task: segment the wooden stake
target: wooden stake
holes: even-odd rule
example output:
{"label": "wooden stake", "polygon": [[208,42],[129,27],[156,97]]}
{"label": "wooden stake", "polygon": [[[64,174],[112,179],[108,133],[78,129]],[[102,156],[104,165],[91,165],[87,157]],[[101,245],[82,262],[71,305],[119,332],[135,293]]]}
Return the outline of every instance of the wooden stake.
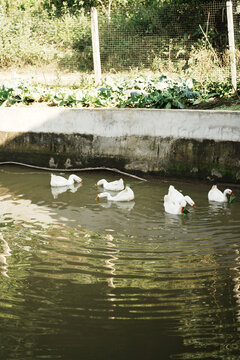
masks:
{"label": "wooden stake", "polygon": [[234,37],[234,33],[233,16],[232,5],[232,1],[228,1],[226,2],[227,12],[228,32],[229,47],[230,53],[231,68],[232,86],[234,91],[238,90],[237,89],[237,84],[236,65],[235,45]]}
{"label": "wooden stake", "polygon": [[212,52],[214,56],[216,61],[221,68],[221,65],[218,59],[218,57],[211,44],[207,36],[207,35],[202,28],[202,27],[199,23],[199,26],[204,36],[210,47],[210,49]]}
{"label": "wooden stake", "polygon": [[97,86],[100,82],[101,78],[101,70],[100,51],[99,43],[98,24],[97,9],[94,7],[92,7],[91,10],[91,26],[92,38],[93,58],[94,67],[95,79],[95,83]]}

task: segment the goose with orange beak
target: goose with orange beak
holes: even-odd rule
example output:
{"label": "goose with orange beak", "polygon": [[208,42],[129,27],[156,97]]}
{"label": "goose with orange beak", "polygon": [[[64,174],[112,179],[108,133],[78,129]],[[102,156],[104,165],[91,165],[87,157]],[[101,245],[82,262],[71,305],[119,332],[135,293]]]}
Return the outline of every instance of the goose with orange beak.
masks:
{"label": "goose with orange beak", "polygon": [[209,192],[208,193],[208,199],[209,201],[224,202],[228,202],[228,198],[227,195],[230,195],[229,200],[230,203],[237,198],[234,195],[234,194],[231,189],[228,188],[223,191],[223,192],[218,189],[217,186],[218,185],[213,185]]}
{"label": "goose with orange beak", "polygon": [[74,182],[81,183],[82,183],[82,179],[76,175],[73,174],[68,177],[70,178],[67,179],[62,176],[58,176],[58,175],[51,174],[50,186],[54,187],[69,186],[74,184]]}
{"label": "goose with orange beak", "polygon": [[179,215],[183,213],[183,214],[187,214],[190,212],[185,208],[187,204],[187,203],[185,199],[184,199],[180,202],[175,202],[168,196],[170,195],[165,195],[164,198],[164,206],[165,212],[175,215]]}

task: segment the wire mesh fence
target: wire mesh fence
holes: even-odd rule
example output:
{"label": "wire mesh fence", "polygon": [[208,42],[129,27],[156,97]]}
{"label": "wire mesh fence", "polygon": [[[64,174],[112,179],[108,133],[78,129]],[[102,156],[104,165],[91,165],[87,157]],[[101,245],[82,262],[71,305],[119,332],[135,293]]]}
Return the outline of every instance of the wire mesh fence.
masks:
{"label": "wire mesh fence", "polygon": [[[192,52],[198,48],[203,47],[207,47],[212,53],[219,66],[223,66],[226,58],[224,57],[228,48],[228,36],[226,6],[226,0],[215,1],[210,3],[193,7],[186,3],[183,9],[163,8],[154,14],[130,13],[131,9],[125,9],[120,13],[116,14],[112,13],[110,19],[102,15],[99,16],[99,29],[100,41],[101,63],[103,71],[137,69],[148,68],[154,70],[159,70],[171,64],[176,67],[183,69],[188,67],[188,63]],[[240,6],[237,5],[237,0],[233,0],[233,12],[236,48],[238,48],[239,42],[239,36]]]}

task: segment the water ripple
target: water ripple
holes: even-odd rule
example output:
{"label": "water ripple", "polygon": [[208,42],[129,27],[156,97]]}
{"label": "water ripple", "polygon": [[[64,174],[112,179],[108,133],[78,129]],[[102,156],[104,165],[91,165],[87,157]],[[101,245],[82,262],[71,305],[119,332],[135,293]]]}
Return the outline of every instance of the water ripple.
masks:
{"label": "water ripple", "polygon": [[[145,358],[152,358],[148,351],[161,349],[163,359],[215,359],[226,358],[237,359],[240,352],[238,345],[240,326],[240,222],[239,217],[240,203],[226,204],[209,204],[206,196],[208,187],[201,183],[196,190],[195,184],[179,184],[179,188],[190,193],[197,203],[196,209],[190,209],[188,216],[172,216],[164,212],[163,197],[169,185],[164,182],[145,183],[132,182],[136,197],[134,203],[122,205],[105,202],[95,203],[96,191],[95,184],[99,174],[88,175],[88,180],[73,193],[69,191],[52,194],[49,185],[49,174],[28,172],[17,187],[11,176],[2,174],[2,203],[6,208],[1,220],[0,237],[0,314],[2,325],[0,355],[11,360],[22,359],[76,359],[81,352],[84,359],[94,359],[101,352],[106,358],[122,359],[128,353],[130,358],[136,358],[136,349],[140,348]],[[34,191],[34,184],[38,186],[39,192]],[[149,354],[143,353],[146,346]],[[138,344],[133,350],[132,344]],[[119,346],[120,351],[114,351]]]}

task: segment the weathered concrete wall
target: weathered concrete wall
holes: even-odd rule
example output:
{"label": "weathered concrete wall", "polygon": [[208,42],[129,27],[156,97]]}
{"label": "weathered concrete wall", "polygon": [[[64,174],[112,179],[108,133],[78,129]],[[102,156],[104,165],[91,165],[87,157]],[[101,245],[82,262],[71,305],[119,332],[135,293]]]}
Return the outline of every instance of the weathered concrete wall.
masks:
{"label": "weathered concrete wall", "polygon": [[0,108],[0,161],[17,161],[47,167],[70,168],[78,168],[92,166],[107,166],[135,172],[147,172],[169,176],[180,176],[196,178],[215,178],[219,181],[240,182],[240,112],[181,110],[129,109],[72,109],[41,107],[24,107],[22,108]]}

